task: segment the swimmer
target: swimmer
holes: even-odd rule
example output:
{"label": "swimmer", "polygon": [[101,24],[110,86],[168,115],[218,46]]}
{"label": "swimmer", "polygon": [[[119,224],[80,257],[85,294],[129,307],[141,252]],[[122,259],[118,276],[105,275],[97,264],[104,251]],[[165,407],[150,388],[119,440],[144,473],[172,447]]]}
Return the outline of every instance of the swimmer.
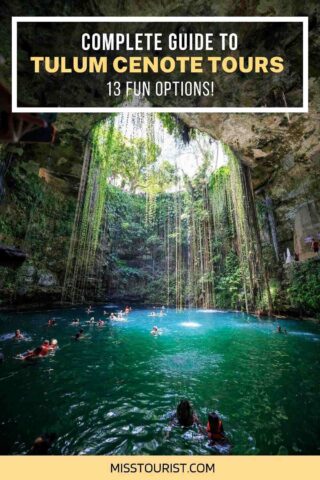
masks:
{"label": "swimmer", "polygon": [[102,320],[100,318],[97,324],[99,326],[104,326],[105,322]]}
{"label": "swimmer", "polygon": [[40,347],[36,347],[34,350],[30,350],[26,353],[25,354],[21,354],[19,358],[26,361],[32,360],[41,356],[42,349],[41,345]]}
{"label": "swimmer", "polygon": [[44,340],[43,344],[41,346],[41,356],[46,356],[50,348],[50,344],[49,340]]}
{"label": "swimmer", "polygon": [[157,326],[153,326],[153,328],[150,332],[152,335],[156,336],[160,334],[160,332]]}
{"label": "swimmer", "polygon": [[18,328],[15,332],[14,339],[19,340],[24,339],[24,336],[22,335],[20,330]]}
{"label": "swimmer", "polygon": [[193,411],[192,407],[189,401],[187,400],[181,400],[177,407],[176,414],[176,416],[177,420],[180,426],[185,427],[190,427],[195,424],[199,425],[199,420],[197,416]]}
{"label": "swimmer", "polygon": [[283,333],[282,330],[281,326],[279,325],[277,325],[277,333]]}
{"label": "swimmer", "polygon": [[178,425],[185,428],[189,428],[195,425],[199,431],[203,434],[205,433],[204,429],[201,426],[200,422],[197,416],[193,411],[191,404],[188,400],[184,399],[185,400],[181,400],[177,407],[175,414],[172,416],[169,428],[165,434],[165,438],[168,439],[171,429],[171,427],[175,425],[178,426]]}
{"label": "swimmer", "polygon": [[80,320],[78,317],[77,319],[73,319],[71,323],[73,325],[79,325],[80,324]]}
{"label": "swimmer", "polygon": [[226,441],[226,439],[222,422],[218,415],[217,416],[216,412],[209,413],[207,426],[206,430],[208,437],[213,443],[217,442],[221,443]]}
{"label": "swimmer", "polygon": [[82,338],[83,338],[83,331],[84,333],[83,329],[80,329],[78,333],[75,335],[74,340],[78,341],[79,340]]}
{"label": "swimmer", "polygon": [[48,347],[48,350],[52,351],[58,348],[58,341],[55,339],[51,339]]}
{"label": "swimmer", "polygon": [[89,306],[86,310],[86,313],[89,314],[93,312],[92,307],[90,304]]}
{"label": "swimmer", "polygon": [[56,321],[53,319],[49,319],[47,325],[50,327],[52,327],[56,325]]}
{"label": "swimmer", "polygon": [[86,323],[88,323],[92,325],[96,322],[95,321],[94,317],[91,317],[90,320],[86,321]]}
{"label": "swimmer", "polygon": [[36,438],[31,449],[30,450],[29,454],[32,455],[46,455],[51,447],[53,442],[55,441],[57,437],[57,433],[51,433],[47,434],[47,433]]}
{"label": "swimmer", "polygon": [[117,318],[114,313],[111,313],[110,318],[112,320],[116,320]]}
{"label": "swimmer", "polygon": [[119,319],[123,318],[123,312],[121,309],[118,313],[118,318],[121,318]]}
{"label": "swimmer", "polygon": [[37,347],[33,350],[29,350],[26,354],[22,354],[19,358],[21,358],[23,360],[31,360],[35,358],[47,356],[49,349],[49,341],[47,340],[45,340],[41,346]]}
{"label": "swimmer", "polygon": [[286,336],[288,333],[285,327],[283,330],[283,332]]}

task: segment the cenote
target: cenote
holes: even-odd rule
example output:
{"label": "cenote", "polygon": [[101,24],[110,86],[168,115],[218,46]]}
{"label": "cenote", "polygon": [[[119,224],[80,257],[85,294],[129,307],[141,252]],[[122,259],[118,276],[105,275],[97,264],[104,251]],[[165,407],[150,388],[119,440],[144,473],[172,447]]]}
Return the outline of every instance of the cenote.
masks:
{"label": "cenote", "polygon": [[[247,151],[217,139],[200,128],[207,116],[189,117],[135,113],[98,117],[58,117],[59,138],[55,144],[9,146],[0,148],[0,322],[1,454],[28,454],[37,436],[55,432],[56,436],[48,453],[60,455],[111,454],[244,454],[255,455],[319,453],[319,440],[320,260],[315,248],[320,226],[317,174],[308,179],[310,194],[301,198],[301,189],[286,181],[288,169],[293,161],[302,169],[299,158],[271,171],[271,160],[256,149],[254,162],[247,158]],[[215,448],[197,426],[187,429],[172,425],[172,417],[180,400],[188,398],[205,429],[209,412],[218,413],[232,450]],[[58,340],[59,350],[29,362],[16,357],[32,349],[53,338]],[[134,307],[124,321],[113,321],[108,315],[128,305]],[[27,340],[14,340],[11,335],[19,328]],[[80,327],[85,337],[78,342],[73,339]],[[151,317],[151,312],[159,312],[163,305],[166,315]],[[150,332],[155,324],[162,330],[156,337]],[[48,328],[48,319],[55,317],[57,325]],[[80,326],[70,325],[73,318],[80,318]],[[96,325],[100,317],[106,321],[103,326]],[[93,315],[95,324],[86,323]],[[85,313],[90,304],[94,312]],[[197,120],[199,128],[191,128]]]}
{"label": "cenote", "polygon": [[[168,309],[166,317],[154,318],[148,316],[152,310],[138,309],[129,314],[126,322],[109,322],[105,327],[87,326],[88,317],[83,308],[1,316],[1,345],[7,359],[0,372],[2,404],[1,413],[1,443],[3,453],[26,454],[34,439],[42,432],[57,432],[58,438],[51,452],[57,454],[214,454],[205,436],[198,433],[196,428],[185,430],[177,426],[170,428],[170,419],[180,399],[187,398],[191,400],[202,424],[206,424],[207,415],[210,410],[216,410],[223,420],[225,430],[233,446],[232,454],[317,454],[319,444],[319,425],[317,414],[320,397],[318,383],[320,340],[319,326],[288,319],[279,323],[289,331],[287,335],[276,333],[276,322],[269,320],[261,320],[246,314],[191,309],[183,311]],[[58,338],[60,347],[54,355],[29,364],[13,359],[17,354],[51,336]],[[9,325],[19,326],[31,341],[5,340]],[[77,328],[69,324],[76,315],[80,318],[86,337],[79,343],[71,339]],[[162,329],[162,335],[155,337],[149,333],[155,323]],[[46,323],[49,316],[56,318],[57,326],[48,329]],[[102,317],[104,307],[95,307],[93,315]]]}

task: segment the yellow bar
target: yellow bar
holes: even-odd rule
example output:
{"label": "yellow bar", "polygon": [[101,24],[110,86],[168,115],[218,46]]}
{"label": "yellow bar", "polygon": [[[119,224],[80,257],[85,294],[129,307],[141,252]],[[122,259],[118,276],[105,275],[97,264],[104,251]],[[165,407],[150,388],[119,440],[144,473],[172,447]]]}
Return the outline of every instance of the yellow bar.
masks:
{"label": "yellow bar", "polygon": [[[269,456],[98,456],[45,456],[41,457],[29,456],[1,456],[0,461],[1,480],[34,480],[39,477],[49,480],[111,480],[123,480],[127,479],[138,480],[256,480],[300,480],[304,478],[311,480],[319,478],[320,464],[320,456],[281,456],[277,457]],[[111,465],[116,469],[126,470],[126,474],[115,471],[111,472]],[[208,473],[195,473],[207,468]],[[136,469],[136,473],[127,473],[127,468],[131,471]],[[160,470],[166,469],[164,473],[156,473]],[[175,474],[172,470],[177,470]]]}

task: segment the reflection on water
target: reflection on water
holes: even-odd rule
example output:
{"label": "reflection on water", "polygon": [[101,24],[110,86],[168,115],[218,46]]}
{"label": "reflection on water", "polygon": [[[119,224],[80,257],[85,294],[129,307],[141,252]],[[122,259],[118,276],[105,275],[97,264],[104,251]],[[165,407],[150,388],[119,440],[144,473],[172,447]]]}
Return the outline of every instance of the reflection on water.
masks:
{"label": "reflection on water", "polygon": [[180,323],[181,326],[189,328],[196,328],[201,327],[201,324],[197,323],[198,322],[194,322],[188,321],[190,322],[184,322]]}
{"label": "reflection on water", "polygon": [[218,354],[206,355],[200,354],[196,351],[189,351],[184,353],[179,353],[171,355],[165,354],[157,363],[159,369],[163,375],[176,375],[180,376],[183,375],[196,374],[204,370],[208,372],[212,369],[218,368],[223,360],[223,355]]}
{"label": "reflection on water", "polygon": [[[6,359],[0,367],[1,396],[0,401],[0,452],[10,454],[26,453],[37,436],[45,432],[57,432],[58,438],[52,451],[57,454],[223,454],[212,449],[207,440],[196,428],[189,430],[170,427],[170,419],[180,398],[190,398],[203,426],[210,411],[215,410],[222,417],[225,429],[233,447],[232,454],[319,454],[319,393],[320,334],[319,327],[312,324],[289,320],[280,322],[288,330],[288,335],[276,333],[276,323],[237,313],[212,311],[168,311],[166,316],[156,318],[157,325],[163,332],[158,338],[149,334],[155,321],[148,310],[135,310],[129,316],[127,322],[109,322],[102,328],[86,324],[88,317],[84,308],[23,314],[8,314],[0,316],[0,348]],[[55,355],[30,364],[15,360],[15,356],[51,337],[58,339],[60,348]],[[78,317],[86,335],[84,340],[76,342],[72,338],[79,327],[70,324],[73,317]],[[29,342],[12,340],[11,335],[17,327],[29,337]],[[93,316],[98,319],[106,308],[95,306]],[[46,324],[49,317],[55,317],[58,325],[49,329]]]}

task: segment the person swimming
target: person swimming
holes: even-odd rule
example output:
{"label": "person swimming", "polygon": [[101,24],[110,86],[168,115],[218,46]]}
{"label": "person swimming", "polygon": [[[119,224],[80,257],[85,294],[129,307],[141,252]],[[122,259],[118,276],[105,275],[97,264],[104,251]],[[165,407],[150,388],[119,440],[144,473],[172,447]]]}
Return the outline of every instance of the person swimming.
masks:
{"label": "person swimming", "polygon": [[52,327],[56,325],[56,321],[53,319],[49,319],[47,325],[50,327]]}
{"label": "person swimming", "polygon": [[30,450],[29,455],[47,455],[50,448],[51,448],[52,444],[56,439],[58,434],[54,433],[46,433],[36,438],[31,449]]}
{"label": "person swimming", "polygon": [[42,346],[38,346],[40,347],[36,347],[34,350],[30,350],[26,353],[19,356],[23,360],[28,361],[42,356]]}
{"label": "person swimming", "polygon": [[197,416],[193,411],[192,407],[189,401],[185,399],[181,400],[177,407],[176,414],[176,418],[180,426],[185,427],[190,427],[195,424],[200,424],[199,420]]}
{"label": "person swimming", "polygon": [[159,329],[157,326],[153,326],[152,330],[149,332],[153,335],[155,335],[155,336],[160,334],[160,330]]}
{"label": "person swimming", "polygon": [[83,329],[80,329],[79,332],[78,331],[74,338],[76,341],[81,340],[79,339],[83,338],[83,331],[84,333]]}
{"label": "person swimming", "polygon": [[93,310],[91,305],[88,305],[90,306],[86,309],[86,313],[88,314],[93,313]]}
{"label": "person swimming", "polygon": [[91,317],[89,321],[85,322],[91,324],[92,326],[95,322],[95,321],[94,317]]}
{"label": "person swimming", "polygon": [[19,340],[24,339],[24,337],[20,330],[18,328],[15,332],[14,339]]}
{"label": "person swimming", "polygon": [[42,349],[41,354],[42,356],[46,356],[47,355],[50,348],[50,344],[49,340],[44,340],[44,341],[41,346]]}
{"label": "person swimming", "polygon": [[280,325],[277,325],[277,333],[283,333],[282,328]]}
{"label": "person swimming", "polygon": [[225,442],[226,438],[224,432],[222,421],[219,417],[216,412],[211,412],[208,416],[208,420],[206,430],[208,437],[213,443],[218,442]]}
{"label": "person swimming", "polygon": [[57,339],[51,339],[48,347],[48,350],[53,351],[58,348],[58,343]]}
{"label": "person swimming", "polygon": [[33,350],[28,350],[28,352],[19,356],[20,359],[25,360],[31,360],[36,358],[43,357],[47,356],[48,353],[50,348],[50,344],[48,340],[45,340],[42,344],[42,345],[37,347]]}
{"label": "person swimming", "polygon": [[71,323],[73,325],[79,325],[80,324],[80,320],[78,317],[77,319],[73,319]]}
{"label": "person swimming", "polygon": [[97,325],[100,326],[104,326],[105,324],[105,322],[103,320],[99,319]]}

